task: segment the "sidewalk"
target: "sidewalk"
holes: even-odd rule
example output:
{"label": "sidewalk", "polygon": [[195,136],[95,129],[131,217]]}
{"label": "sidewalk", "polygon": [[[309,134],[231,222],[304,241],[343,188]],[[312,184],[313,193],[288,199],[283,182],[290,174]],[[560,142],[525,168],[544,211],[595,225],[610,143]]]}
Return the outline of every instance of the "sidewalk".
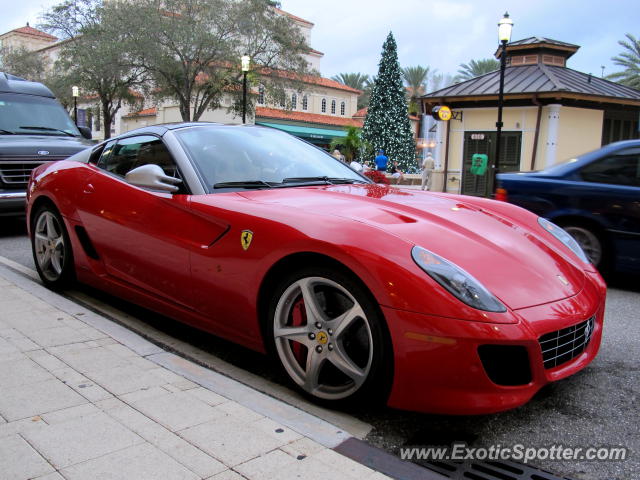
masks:
{"label": "sidewalk", "polygon": [[169,353],[117,324],[54,293],[4,267],[0,267],[0,476],[3,480],[24,479],[54,480],[117,479],[130,480],[213,479],[218,480],[265,479],[380,480],[388,477],[333,451],[350,436],[329,423],[256,391],[236,381]]}

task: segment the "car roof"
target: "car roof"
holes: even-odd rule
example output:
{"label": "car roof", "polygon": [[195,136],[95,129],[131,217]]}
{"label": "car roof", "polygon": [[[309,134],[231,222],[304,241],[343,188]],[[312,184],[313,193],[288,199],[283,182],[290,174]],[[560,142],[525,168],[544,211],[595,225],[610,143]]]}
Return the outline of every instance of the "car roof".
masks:
{"label": "car roof", "polygon": [[252,127],[265,128],[265,127],[254,125],[226,124],[211,122],[197,121],[199,122],[181,122],[160,124],[143,127],[123,133],[114,138],[124,138],[135,135],[151,134],[161,136],[165,134],[168,131],[178,130],[183,128],[208,126],[217,127],[227,127],[248,128]]}
{"label": "car roof", "polygon": [[41,83],[29,81],[23,78],[6,73],[0,71],[0,92],[25,94],[44,97],[55,98],[55,96],[48,87]]}

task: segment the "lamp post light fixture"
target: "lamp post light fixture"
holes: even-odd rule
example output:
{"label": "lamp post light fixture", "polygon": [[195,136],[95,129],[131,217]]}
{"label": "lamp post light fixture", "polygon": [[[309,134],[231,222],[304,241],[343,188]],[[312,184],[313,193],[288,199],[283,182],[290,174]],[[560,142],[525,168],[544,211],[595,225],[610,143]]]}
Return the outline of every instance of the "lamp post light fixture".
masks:
{"label": "lamp post light fixture", "polygon": [[505,13],[503,17],[498,24],[498,36],[502,47],[500,59],[500,77],[499,86],[498,109],[498,118],[496,124],[497,132],[495,157],[493,161],[492,176],[492,187],[494,191],[496,187],[496,176],[499,171],[499,167],[501,148],[501,135],[503,123],[502,119],[504,95],[504,79],[506,67],[506,46],[510,42],[513,23],[509,17],[509,13]]}
{"label": "lamp post light fixture", "polygon": [[79,95],[79,87],[77,86],[72,86],[72,94],[74,101],[74,121],[77,127],[78,124],[77,111],[77,99]]}
{"label": "lamp post light fixture", "polygon": [[250,68],[250,57],[246,54],[241,57],[241,67],[243,74],[243,108],[242,121],[244,125],[246,122],[247,100],[247,73]]}

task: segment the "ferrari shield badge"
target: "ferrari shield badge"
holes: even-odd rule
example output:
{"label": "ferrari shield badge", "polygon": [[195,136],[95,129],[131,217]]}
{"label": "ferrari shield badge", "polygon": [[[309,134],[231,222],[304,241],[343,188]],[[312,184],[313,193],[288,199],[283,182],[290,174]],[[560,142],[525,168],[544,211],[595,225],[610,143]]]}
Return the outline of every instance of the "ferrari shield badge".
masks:
{"label": "ferrari shield badge", "polygon": [[253,236],[253,232],[249,230],[243,230],[241,233],[241,242],[242,248],[246,251],[249,247],[252,241]]}

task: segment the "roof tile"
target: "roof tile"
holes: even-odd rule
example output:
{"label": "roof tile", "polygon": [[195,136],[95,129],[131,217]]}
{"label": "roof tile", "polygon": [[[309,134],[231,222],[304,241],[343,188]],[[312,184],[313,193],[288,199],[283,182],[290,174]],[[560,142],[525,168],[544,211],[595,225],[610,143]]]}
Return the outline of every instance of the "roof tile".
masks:
{"label": "roof tile", "polygon": [[356,119],[345,117],[337,117],[326,115],[295,111],[280,110],[266,107],[256,107],[256,117],[268,118],[302,122],[346,127],[348,126],[363,127],[362,121]]}

